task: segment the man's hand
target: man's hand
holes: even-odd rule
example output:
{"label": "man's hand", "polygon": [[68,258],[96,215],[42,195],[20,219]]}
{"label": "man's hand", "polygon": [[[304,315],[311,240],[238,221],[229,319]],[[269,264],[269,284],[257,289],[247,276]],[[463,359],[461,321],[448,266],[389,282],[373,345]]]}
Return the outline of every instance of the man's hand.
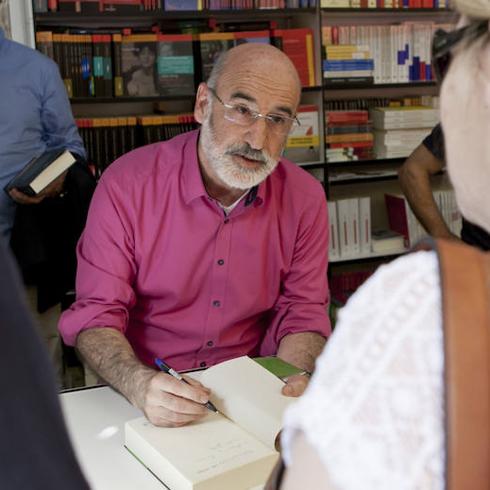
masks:
{"label": "man's hand", "polygon": [[141,409],[150,422],[157,426],[168,427],[179,427],[200,419],[207,415],[210,411],[203,405],[209,400],[210,390],[206,388],[200,383],[190,378],[186,377],[187,384],[165,373],[160,372],[148,373],[144,381],[138,386],[139,392],[134,394],[133,403]]}
{"label": "man's hand", "polygon": [[287,377],[286,385],[282,388],[282,394],[286,396],[294,397],[298,397],[302,395],[306,388],[309,382],[309,376],[306,374],[298,374]]}
{"label": "man's hand", "polygon": [[15,188],[10,190],[9,194],[13,200],[19,204],[27,205],[38,204],[46,198],[49,197],[55,197],[61,193],[62,191],[67,171],[66,171],[48,185],[45,189],[35,196],[29,196]]}
{"label": "man's hand", "polygon": [[209,411],[204,405],[209,399],[210,391],[198,382],[190,378],[186,378],[187,384],[167,374],[145,365],[137,358],[131,346],[123,333],[114,328],[100,327],[94,327],[81,331],[77,337],[76,346],[83,358],[100,378],[104,380],[123,395],[134,405],[143,411],[149,421],[158,426],[171,427],[181,426],[204,417]]}

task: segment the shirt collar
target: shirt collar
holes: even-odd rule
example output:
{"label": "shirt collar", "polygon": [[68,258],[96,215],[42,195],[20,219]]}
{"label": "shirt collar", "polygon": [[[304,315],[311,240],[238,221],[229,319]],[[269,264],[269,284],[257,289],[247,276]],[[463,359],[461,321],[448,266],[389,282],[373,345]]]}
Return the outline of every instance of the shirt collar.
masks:
{"label": "shirt collar", "polygon": [[[197,197],[208,197],[202,178],[198,157],[198,147],[199,129],[192,132],[184,147],[183,154],[183,172],[182,176],[183,182],[183,193],[186,204],[188,204]],[[243,202],[245,207],[253,204],[258,207],[263,204],[265,188],[264,182],[250,189]],[[266,180],[270,180],[270,175]]]}

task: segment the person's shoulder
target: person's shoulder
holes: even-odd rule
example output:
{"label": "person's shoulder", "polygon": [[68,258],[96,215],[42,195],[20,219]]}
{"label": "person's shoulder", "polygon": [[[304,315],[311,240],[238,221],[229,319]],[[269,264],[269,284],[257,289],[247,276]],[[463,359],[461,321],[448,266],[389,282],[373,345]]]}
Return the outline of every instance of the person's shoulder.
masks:
{"label": "person's shoulder", "polygon": [[105,171],[101,179],[107,184],[115,184],[126,189],[140,186],[145,182],[149,180],[158,179],[163,182],[169,177],[171,173],[179,169],[183,158],[184,148],[194,136],[193,132],[189,132],[177,136],[167,141],[150,144],[135,149],[125,154],[113,162]]}
{"label": "person's shoulder", "polygon": [[320,198],[325,199],[325,194],[321,182],[314,177],[304,169],[298,165],[282,157],[281,159],[272,175],[273,179],[276,183],[276,185],[280,185],[287,189],[287,192],[307,200]]}
{"label": "person's shoulder", "polygon": [[16,63],[26,63],[24,62],[33,63],[37,67],[49,69],[57,68],[57,64],[50,58],[35,49],[12,40],[4,40],[8,49],[7,52],[9,57]]}

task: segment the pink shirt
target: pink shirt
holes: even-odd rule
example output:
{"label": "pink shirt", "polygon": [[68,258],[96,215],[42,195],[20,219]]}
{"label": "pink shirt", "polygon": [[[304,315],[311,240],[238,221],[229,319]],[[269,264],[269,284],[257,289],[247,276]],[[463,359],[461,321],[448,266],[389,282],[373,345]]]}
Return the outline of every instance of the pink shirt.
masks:
{"label": "pink shirt", "polygon": [[326,336],[331,332],[326,310],[328,297],[327,270],[328,225],[325,195],[320,183],[303,170],[288,161],[281,161],[272,175],[247,195],[227,217],[217,203],[207,195],[201,176],[197,156],[197,131],[193,131],[179,136],[169,141],[140,148],[120,158],[105,171],[93,198],[86,227],[78,246],[77,301],[62,316],[59,327],[66,343],[74,346],[78,332],[93,327],[114,327],[124,332],[139,358],[150,366],[157,355],[179,370],[210,365],[241,355],[267,355],[275,353],[282,337],[290,333],[316,332]]}

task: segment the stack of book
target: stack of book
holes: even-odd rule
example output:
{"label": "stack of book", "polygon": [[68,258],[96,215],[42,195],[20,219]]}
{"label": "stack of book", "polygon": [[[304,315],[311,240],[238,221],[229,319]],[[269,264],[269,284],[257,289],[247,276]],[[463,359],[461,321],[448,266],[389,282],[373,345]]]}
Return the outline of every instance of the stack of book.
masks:
{"label": "stack of book", "polygon": [[372,230],[371,240],[372,248],[373,253],[381,254],[382,253],[388,254],[393,253],[398,253],[404,251],[404,236],[391,230],[381,230]]}
{"label": "stack of book", "polygon": [[326,84],[333,85],[337,83],[357,83],[372,84],[374,81],[374,62],[368,45],[327,45],[325,48],[325,54],[326,58],[323,62],[323,75]]}
{"label": "stack of book", "polygon": [[350,159],[368,159],[373,157],[373,137],[372,126],[369,120],[369,112],[366,110],[349,110],[347,111],[326,111],[325,116],[326,138],[326,154],[327,162],[342,161]]}
{"label": "stack of book", "polygon": [[433,128],[439,121],[439,112],[436,108],[417,106],[406,106],[402,107],[375,108],[370,111],[370,116],[373,122],[374,128],[374,150],[378,158],[390,158],[407,157],[430,133]]}

